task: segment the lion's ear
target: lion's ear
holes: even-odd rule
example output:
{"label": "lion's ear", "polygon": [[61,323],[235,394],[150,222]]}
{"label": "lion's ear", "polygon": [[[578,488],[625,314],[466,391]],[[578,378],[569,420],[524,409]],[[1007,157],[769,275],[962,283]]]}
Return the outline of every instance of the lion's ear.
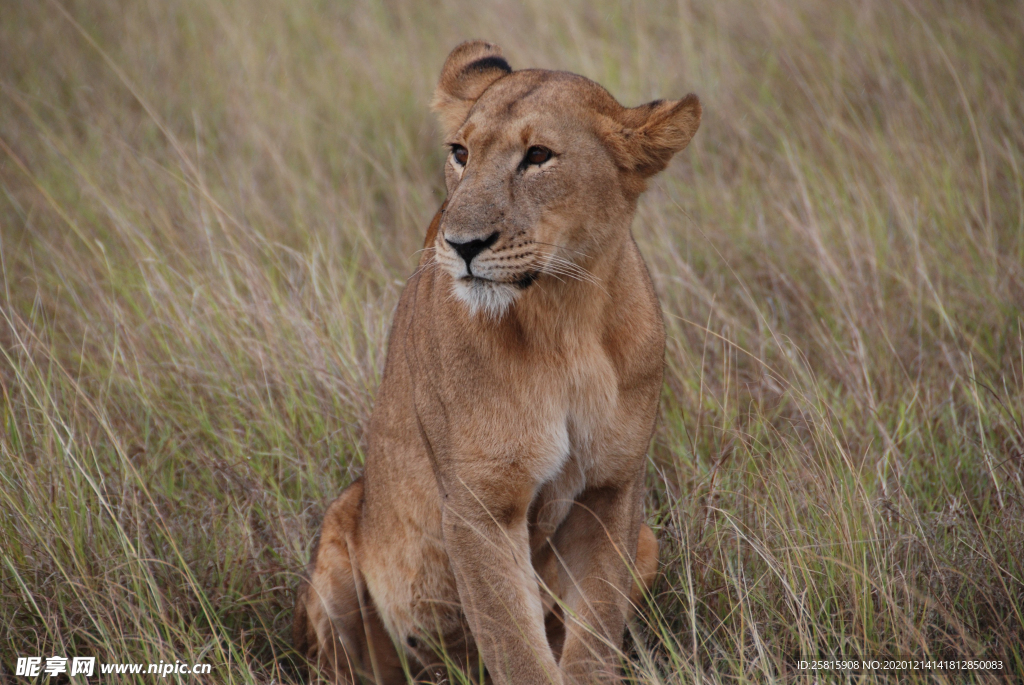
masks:
{"label": "lion's ear", "polygon": [[483,92],[496,80],[512,72],[511,65],[502,57],[500,47],[479,40],[463,42],[450,53],[443,67],[431,107],[438,115],[446,136],[455,132],[464,121],[473,105]]}
{"label": "lion's ear", "polygon": [[686,147],[699,127],[702,111],[698,97],[692,93],[678,101],[654,101],[635,108],[625,109],[605,133],[605,139],[620,167],[637,172],[643,179],[652,176],[665,168],[673,155]]}

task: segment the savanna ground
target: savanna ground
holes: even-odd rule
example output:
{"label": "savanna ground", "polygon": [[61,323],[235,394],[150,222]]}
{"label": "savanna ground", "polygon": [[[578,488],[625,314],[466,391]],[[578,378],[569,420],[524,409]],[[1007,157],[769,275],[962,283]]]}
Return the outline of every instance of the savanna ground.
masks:
{"label": "savanna ground", "polygon": [[599,81],[625,104],[698,92],[706,115],[697,137],[642,198],[633,231],[652,270],[669,332],[661,416],[649,456],[648,520],[662,539],[661,574],[651,602],[623,646],[627,677],[638,684],[801,681],[800,658],[1002,659],[1003,671],[985,674],[864,672],[862,682],[1024,679],[1024,10],[1019,2],[782,2],[519,3],[224,0],[1,0],[0,5],[0,414],[0,680],[11,679],[16,655],[96,656],[102,661],[212,663],[214,682],[295,682],[300,678],[287,642],[293,594],[326,503],[361,470],[363,435],[381,370],[390,317],[442,191],[443,146],[427,105],[444,56],[460,40],[479,36],[501,44],[513,65],[570,69]]}

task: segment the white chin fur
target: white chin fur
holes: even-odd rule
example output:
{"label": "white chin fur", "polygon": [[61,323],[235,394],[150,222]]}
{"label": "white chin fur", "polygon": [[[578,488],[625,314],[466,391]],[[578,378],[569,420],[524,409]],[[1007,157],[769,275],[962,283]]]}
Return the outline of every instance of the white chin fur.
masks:
{"label": "white chin fur", "polygon": [[495,318],[501,318],[519,295],[519,289],[510,284],[478,279],[467,280],[463,279],[456,279],[453,283],[453,291],[457,298],[467,305],[472,315],[483,312]]}

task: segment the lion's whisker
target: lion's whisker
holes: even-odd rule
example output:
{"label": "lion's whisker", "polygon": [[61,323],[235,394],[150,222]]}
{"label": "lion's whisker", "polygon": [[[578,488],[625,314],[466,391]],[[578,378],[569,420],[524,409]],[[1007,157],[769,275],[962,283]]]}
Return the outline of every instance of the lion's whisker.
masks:
{"label": "lion's whisker", "polygon": [[539,245],[544,245],[568,251],[573,252],[587,258],[591,258],[591,255],[572,248],[562,245],[552,243],[548,243],[541,241],[533,240],[532,242]]}

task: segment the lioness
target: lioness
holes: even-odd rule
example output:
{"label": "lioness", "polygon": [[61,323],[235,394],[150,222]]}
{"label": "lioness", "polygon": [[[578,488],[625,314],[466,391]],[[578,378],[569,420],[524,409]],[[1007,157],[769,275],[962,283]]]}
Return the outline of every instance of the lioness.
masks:
{"label": "lioness", "polygon": [[448,198],[430,226],[420,264],[401,296],[390,336],[385,372],[369,428],[365,475],[345,490],[327,509],[309,580],[299,591],[294,627],[297,647],[341,684],[365,676],[379,683],[405,683],[402,660],[413,676],[435,677],[439,653],[480,674],[479,654],[493,683],[517,685],[608,682],[614,670],[635,580],[650,585],[656,571],[657,541],[642,520],[644,458],[653,429],[663,376],[664,330],[656,294],[629,227],[644,183],[690,142],[699,125],[701,109],[696,95],[626,109],[598,84],[572,73],[532,69],[513,71],[495,45],[477,41],[460,44],[445,61],[433,103],[450,149],[445,169]]}

